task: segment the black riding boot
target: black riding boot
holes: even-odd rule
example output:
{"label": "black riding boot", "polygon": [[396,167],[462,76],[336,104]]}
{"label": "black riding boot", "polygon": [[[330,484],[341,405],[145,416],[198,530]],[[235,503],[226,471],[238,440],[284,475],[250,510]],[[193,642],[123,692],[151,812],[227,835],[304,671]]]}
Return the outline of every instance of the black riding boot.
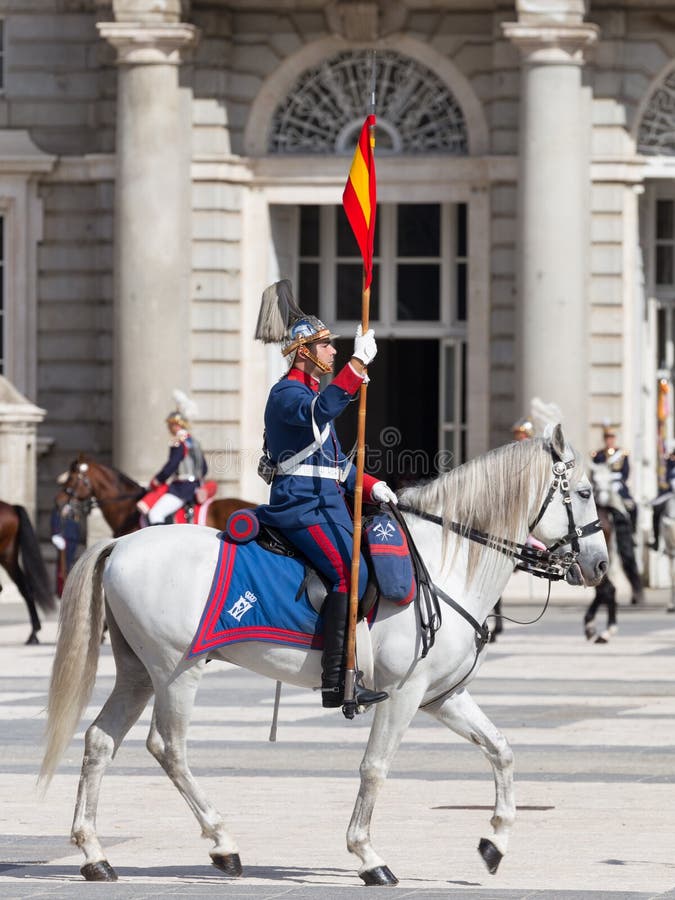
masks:
{"label": "black riding boot", "polygon": [[[324,647],[322,658],[322,704],[324,708],[340,708],[344,701],[344,647],[349,605],[348,595],[343,592],[329,592],[322,608]],[[358,679],[355,688],[355,698],[358,705],[366,706],[387,699],[388,693],[372,691],[358,684]]]}

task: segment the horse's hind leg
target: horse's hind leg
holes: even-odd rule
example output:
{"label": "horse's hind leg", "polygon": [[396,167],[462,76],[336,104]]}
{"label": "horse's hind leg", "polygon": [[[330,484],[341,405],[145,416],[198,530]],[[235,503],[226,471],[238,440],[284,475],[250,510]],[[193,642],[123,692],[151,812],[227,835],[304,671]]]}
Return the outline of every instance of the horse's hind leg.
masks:
{"label": "horse's hind leg", "polygon": [[116,681],[112,692],[96,719],[88,729],[85,738],[85,750],[71,835],[71,839],[85,854],[85,862],[80,871],[87,881],[117,881],[117,876],[107,860],[96,833],[96,816],[101,782],[107,767],[130,728],[137,721],[153,692],[151,680],[145,668],[117,631],[114,623],[111,629],[117,669]]}
{"label": "horse's hind leg", "polygon": [[515,819],[515,801],[513,783],[513,753],[506,739],[475,702],[467,690],[463,690],[434,707],[430,707],[425,710],[453,731],[478,745],[492,765],[496,792],[495,810],[491,820],[493,831],[492,841],[482,837],[479,845],[479,851],[489,871],[494,875],[507,848],[509,836]]}
{"label": "horse's hind leg", "polygon": [[212,839],[215,845],[210,851],[211,860],[215,866],[230,876],[237,877],[243,874],[237,844],[227,831],[222,816],[210,802],[196,781],[188,766],[186,746],[187,731],[198,685],[202,675],[205,662],[201,660],[163,686],[156,684],[156,698],[150,731],[147,740],[147,748],[160,764],[185,800],[200,824],[203,837]]}
{"label": "horse's hind leg", "polygon": [[38,644],[39,640],[37,634],[41,629],[41,624],[35,603],[25,575],[18,564],[4,563],[6,570],[16,585],[27,606],[31,623],[31,633],[25,644]]}

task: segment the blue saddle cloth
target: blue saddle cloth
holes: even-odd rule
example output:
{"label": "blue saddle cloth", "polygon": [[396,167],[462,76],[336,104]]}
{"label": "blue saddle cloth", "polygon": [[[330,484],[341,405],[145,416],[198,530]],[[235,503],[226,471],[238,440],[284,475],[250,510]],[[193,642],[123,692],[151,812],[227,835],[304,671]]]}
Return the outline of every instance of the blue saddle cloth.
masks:
{"label": "blue saddle cloth", "polygon": [[240,544],[221,538],[219,555],[206,605],[188,655],[193,657],[230,643],[245,641],[262,641],[318,649],[323,648],[322,620],[310,603],[304,590],[296,600],[305,576],[304,566],[294,558],[278,555],[265,550],[255,542]]}

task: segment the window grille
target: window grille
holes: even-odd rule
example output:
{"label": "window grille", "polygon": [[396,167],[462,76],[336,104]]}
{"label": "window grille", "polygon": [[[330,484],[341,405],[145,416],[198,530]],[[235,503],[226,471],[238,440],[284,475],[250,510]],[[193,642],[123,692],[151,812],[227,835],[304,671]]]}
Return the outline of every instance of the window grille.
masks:
{"label": "window grille", "polygon": [[[371,78],[372,56],[368,51],[344,51],[303,73],[274,113],[268,148],[272,154],[352,154],[367,111]],[[459,104],[438,76],[422,64],[395,51],[389,50],[376,53],[377,131],[377,153],[468,155],[468,140],[465,119]]]}

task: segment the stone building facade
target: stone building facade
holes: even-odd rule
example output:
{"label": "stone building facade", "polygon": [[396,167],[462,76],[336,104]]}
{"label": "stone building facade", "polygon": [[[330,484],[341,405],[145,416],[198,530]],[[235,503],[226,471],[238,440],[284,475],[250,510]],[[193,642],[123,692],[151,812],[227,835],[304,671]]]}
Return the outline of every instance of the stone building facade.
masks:
{"label": "stone building facade", "polygon": [[380,348],[369,392],[369,465],[393,482],[432,472],[509,440],[511,422],[528,411],[533,396],[558,405],[572,440],[584,452],[598,442],[603,421],[615,423],[633,456],[633,487],[639,498],[655,491],[660,442],[673,435],[672,413],[657,396],[671,385],[675,363],[675,11],[663,0],[239,0],[0,0],[2,83],[0,98],[0,213],[2,217],[2,374],[46,412],[37,477],[43,530],[54,491],[54,477],[83,449],[144,481],[166,457],[165,419],[176,387],[191,393],[200,408],[195,425],[223,494],[263,499],[266,488],[256,475],[266,391],[282,371],[278,353],[252,340],[261,289],[281,275],[293,278],[302,308],[318,314],[349,343],[358,315],[359,260],[339,208],[358,129],[367,111],[373,48],[376,52],[378,229],[372,317]]}

